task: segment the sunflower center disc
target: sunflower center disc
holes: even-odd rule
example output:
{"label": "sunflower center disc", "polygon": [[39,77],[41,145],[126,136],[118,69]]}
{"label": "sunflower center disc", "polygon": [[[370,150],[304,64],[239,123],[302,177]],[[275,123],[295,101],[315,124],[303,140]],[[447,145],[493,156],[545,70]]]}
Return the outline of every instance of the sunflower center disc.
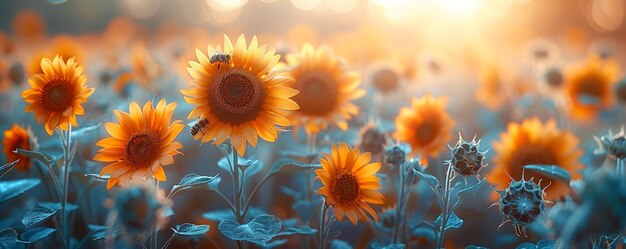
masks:
{"label": "sunflower center disc", "polygon": [[335,107],[337,101],[338,89],[334,82],[319,74],[311,74],[303,76],[301,80],[296,80],[295,88],[301,92],[294,96],[293,100],[297,102],[300,107],[299,111],[309,115],[325,115],[331,112]]}
{"label": "sunflower center disc", "polygon": [[258,78],[247,71],[236,68],[227,70],[215,76],[210,91],[210,98],[212,109],[212,113],[222,121],[235,125],[256,119],[262,109],[265,98],[265,93],[262,84]]}
{"label": "sunflower center disc", "polygon": [[132,136],[127,144],[125,152],[126,160],[133,166],[149,166],[157,159],[157,155],[160,148],[159,141],[159,137],[157,133],[151,132],[142,132]]}
{"label": "sunflower center disc", "polygon": [[396,89],[399,83],[399,78],[397,74],[396,74],[394,70],[387,68],[385,68],[380,70],[374,75],[373,80],[374,84],[380,91],[384,92],[388,92],[392,90]]}
{"label": "sunflower center disc", "polygon": [[354,202],[358,199],[359,195],[359,183],[357,177],[353,173],[349,172],[345,172],[338,175],[335,179],[333,187],[331,191],[338,203],[343,204],[349,204]]}
{"label": "sunflower center disc", "polygon": [[60,82],[55,82],[50,86],[44,90],[44,96],[43,103],[45,107],[49,110],[61,112],[66,110],[71,105],[72,99],[72,91],[71,87]]}
{"label": "sunflower center disc", "polygon": [[438,128],[437,124],[431,121],[425,121],[424,123],[420,124],[417,128],[416,134],[417,142],[418,140],[420,144],[427,144],[431,142],[434,139],[438,132]]}

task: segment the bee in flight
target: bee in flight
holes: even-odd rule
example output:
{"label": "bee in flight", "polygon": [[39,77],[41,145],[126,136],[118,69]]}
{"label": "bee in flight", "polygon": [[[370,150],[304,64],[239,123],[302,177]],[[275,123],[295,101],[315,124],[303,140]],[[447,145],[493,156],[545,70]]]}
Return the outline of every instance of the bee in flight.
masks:
{"label": "bee in flight", "polygon": [[215,51],[215,52],[210,58],[210,62],[211,64],[218,63],[218,69],[219,69],[222,63],[227,64],[229,64],[231,59],[232,58],[230,54],[218,53],[220,52]]}
{"label": "bee in flight", "polygon": [[191,126],[191,135],[193,136],[197,135],[199,131],[203,133],[201,134],[205,134],[205,130],[207,129],[210,124],[210,122],[208,118],[198,118],[198,120],[187,125]]}

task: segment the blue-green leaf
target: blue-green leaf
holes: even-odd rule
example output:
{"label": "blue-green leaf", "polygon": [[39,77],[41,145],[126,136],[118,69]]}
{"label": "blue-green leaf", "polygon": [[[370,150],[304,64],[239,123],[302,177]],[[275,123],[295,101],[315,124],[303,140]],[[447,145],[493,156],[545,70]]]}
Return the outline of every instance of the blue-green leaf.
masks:
{"label": "blue-green leaf", "polygon": [[285,173],[300,171],[308,169],[314,169],[321,168],[321,164],[308,164],[289,159],[284,158],[276,161],[272,166],[270,170],[270,176]]}
{"label": "blue-green leaf", "polygon": [[[93,241],[101,240],[106,238],[108,236],[109,230],[108,232],[109,227],[105,226],[89,224],[88,227],[91,233],[91,237]],[[112,231],[111,232],[112,237],[116,238],[117,237],[121,234],[119,227],[115,226],[114,226]]]}
{"label": "blue-green leaf", "polygon": [[108,182],[109,178],[110,180],[110,175],[91,174],[90,174],[84,174],[84,176],[90,179],[100,182]]}
{"label": "blue-green leaf", "polygon": [[[463,224],[463,220],[459,217],[453,212],[452,212],[446,223],[445,228],[445,230],[448,230],[453,228],[457,229],[461,227]],[[434,227],[438,227],[441,225],[442,221],[442,217],[443,216],[439,215],[436,220],[434,225],[436,226]]]}
{"label": "blue-green leaf", "polygon": [[412,230],[412,235],[416,237],[425,239],[429,241],[434,241],[435,239],[435,231],[430,227],[420,226]]}
{"label": "blue-green leaf", "polygon": [[288,236],[296,234],[305,235],[309,235],[317,233],[317,229],[312,228],[307,226],[301,226],[299,227],[290,227],[286,228],[282,231],[277,234],[276,237],[281,236]]}
{"label": "blue-green leaf", "polygon": [[7,173],[14,168],[14,166],[21,160],[19,159],[16,160],[8,163],[1,166],[0,167],[0,177],[4,176]]}
{"label": "blue-green leaf", "polygon": [[7,181],[0,181],[0,204],[2,204],[13,198],[14,198],[35,187],[41,183],[41,180],[37,178],[27,178],[23,179]]}
{"label": "blue-green leaf", "polygon": [[336,239],[331,241],[330,246],[331,249],[352,249],[352,246],[347,242],[342,240],[338,240]]}
{"label": "blue-green leaf", "polygon": [[23,233],[22,232],[21,238],[24,243],[33,243],[38,241],[47,237],[53,233],[56,232],[56,229],[45,227],[38,227],[29,230]]}
{"label": "blue-green leaf", "polygon": [[50,218],[55,215],[58,211],[60,209],[52,210],[48,210],[47,208],[41,207],[37,207],[32,210],[28,211],[24,216],[22,220],[22,222],[26,228],[30,227],[31,226],[42,222]]}
{"label": "blue-green leaf", "polygon": [[423,173],[414,169],[413,170],[414,174],[415,174],[425,181],[426,181],[427,184],[434,190],[438,189],[440,185],[439,180],[435,177],[434,176],[427,173]]}
{"label": "blue-green leaf", "polygon": [[566,170],[556,165],[548,165],[532,164],[530,165],[524,165],[524,170],[537,173],[551,179],[557,180],[565,184],[569,185],[571,178],[571,174]]}
{"label": "blue-green leaf", "polygon": [[205,186],[209,183],[219,178],[218,175],[212,176],[204,176],[193,173],[190,173],[183,177],[179,183],[173,186],[172,191],[178,190],[183,188],[187,188]]}
{"label": "blue-green leaf", "polygon": [[198,225],[187,223],[183,223],[185,224],[176,225],[176,227],[175,228],[171,228],[175,234],[182,236],[202,236],[207,234],[211,226],[207,225]]}
{"label": "blue-green leaf", "polygon": [[13,249],[17,243],[17,238],[18,234],[14,229],[10,228],[6,228],[1,230],[0,231],[0,249]]}
{"label": "blue-green leaf", "polygon": [[38,160],[47,165],[52,165],[56,159],[52,156],[43,152],[26,150],[20,149],[19,148],[15,150],[15,153],[25,156],[29,157],[29,158]]}
{"label": "blue-green leaf", "polygon": [[71,135],[72,139],[73,139],[77,140],[86,136],[87,136],[100,127],[100,123],[96,125],[84,127],[74,131],[72,131]]}
{"label": "blue-green leaf", "polygon": [[373,242],[371,248],[374,249],[403,249],[405,248],[405,244],[401,243],[384,244],[379,243],[377,242]]}
{"label": "blue-green leaf", "polygon": [[261,215],[256,217],[246,224],[240,224],[233,220],[227,219],[220,222],[218,228],[224,236],[232,240],[238,240],[251,242],[263,246],[277,234],[281,228],[281,223],[279,219],[272,215]]}

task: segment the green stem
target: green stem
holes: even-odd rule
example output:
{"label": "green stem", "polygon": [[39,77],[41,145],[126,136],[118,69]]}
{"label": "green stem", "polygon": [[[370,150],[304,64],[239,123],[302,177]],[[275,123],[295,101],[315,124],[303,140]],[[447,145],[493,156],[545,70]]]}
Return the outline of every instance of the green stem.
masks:
{"label": "green stem", "polygon": [[240,191],[240,182],[239,171],[238,156],[236,149],[235,150],[234,145],[231,149],[232,156],[233,174],[234,187],[233,192],[234,196],[233,197],[235,204],[235,218],[236,216],[238,222],[241,224],[243,223],[243,217],[241,217],[241,204],[239,196],[240,196],[239,189]]}
{"label": "green stem", "polygon": [[393,239],[393,243],[397,243],[398,241],[403,239],[402,232],[401,230],[402,224],[401,220],[403,211],[402,206],[403,206],[404,180],[404,173],[403,171],[404,167],[401,163],[395,166],[397,166],[399,174],[399,182],[397,192],[396,208],[395,219],[396,220],[394,228],[395,230]]}
{"label": "green stem", "polygon": [[243,212],[242,216],[244,217],[246,216],[250,206],[252,200],[255,195],[262,185],[270,178],[270,174],[268,172],[261,181],[257,184],[248,197],[245,203],[244,204]]}
{"label": "green stem", "polygon": [[618,175],[623,177],[624,175],[624,166],[623,159],[622,159],[619,157],[617,157],[616,160],[616,171],[618,174]]}
{"label": "green stem", "polygon": [[448,168],[446,174],[446,179],[444,185],[444,191],[442,211],[441,210],[442,221],[440,225],[439,224],[439,229],[438,233],[439,233],[437,244],[437,248],[443,248],[445,234],[445,230],[449,215],[448,214],[448,210],[450,191],[450,187],[452,179],[452,165],[448,163]]}
{"label": "green stem", "polygon": [[[151,249],[155,249],[157,248],[158,238],[158,234],[157,223],[156,221],[152,224],[151,229],[151,240],[150,247]],[[158,193],[159,189],[159,183],[157,179],[153,178],[153,182],[154,192],[155,194]]]}
{"label": "green stem", "polygon": [[[68,221],[68,212],[67,214],[66,209],[68,199],[69,179],[70,165],[71,139],[72,125],[68,122],[68,129],[65,135],[61,135],[62,140],[64,140],[62,144],[63,144],[64,155],[63,156],[64,163],[63,164],[63,198],[61,204],[61,220],[63,229],[64,239],[64,247],[69,249],[70,235],[70,231]],[[63,134],[62,130],[60,133]]]}
{"label": "green stem", "polygon": [[167,249],[171,242],[172,242],[176,235],[176,233],[172,233],[172,234],[165,243],[161,249]]}
{"label": "green stem", "polygon": [[324,198],[322,204],[320,214],[320,222],[319,220],[320,225],[318,233],[319,233],[319,243],[318,245],[319,249],[324,249],[325,247],[325,223],[327,208],[326,202],[326,198]]}

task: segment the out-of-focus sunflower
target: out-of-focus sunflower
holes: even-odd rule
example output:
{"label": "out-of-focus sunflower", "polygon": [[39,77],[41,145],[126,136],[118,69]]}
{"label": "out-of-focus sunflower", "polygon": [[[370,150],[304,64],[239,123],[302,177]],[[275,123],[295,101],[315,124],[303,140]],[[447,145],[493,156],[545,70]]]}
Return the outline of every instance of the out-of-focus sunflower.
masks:
{"label": "out-of-focus sunflower", "polygon": [[149,89],[155,87],[151,84],[161,73],[161,69],[159,65],[152,56],[145,46],[140,44],[136,44],[132,50],[132,71],[121,74],[118,78],[113,88],[118,92],[122,92],[126,85],[132,82],[136,82]]}
{"label": "out-of-focus sunflower", "polygon": [[512,80],[510,75],[502,69],[502,67],[496,63],[493,62],[489,63],[485,63],[480,69],[478,77],[479,83],[479,87],[476,93],[477,100],[491,110],[496,110],[500,108],[507,99],[507,88],[506,84],[511,84]]}
{"label": "out-of-focus sunflower", "polygon": [[303,126],[307,134],[315,134],[327,128],[329,124],[333,123],[343,130],[347,130],[348,126],[347,120],[358,114],[359,108],[349,101],[365,96],[365,90],[359,88],[360,76],[357,71],[346,71],[341,59],[333,54],[329,47],[323,46],[316,49],[309,44],[305,44],[300,53],[287,55],[287,61],[295,81],[289,85],[300,92],[292,98],[300,105],[300,109],[291,113],[290,118],[296,128]]}
{"label": "out-of-focus sunflower", "polygon": [[6,55],[11,54],[14,50],[14,45],[12,40],[8,35],[3,32],[0,31],[0,55]]}
{"label": "out-of-focus sunflower", "polygon": [[[493,160],[495,167],[485,178],[498,189],[502,189],[508,186],[510,179],[507,174],[517,180],[521,180],[524,165],[535,164],[557,165],[565,169],[572,175],[572,180],[579,177],[578,171],[584,166],[577,161],[582,154],[582,151],[576,148],[578,144],[578,140],[575,136],[568,132],[559,130],[552,119],[544,124],[537,118],[525,119],[521,124],[513,123],[509,124],[507,132],[502,134],[500,140],[493,143],[496,154]],[[550,179],[544,176],[527,170],[524,174],[526,179],[532,178],[536,181],[542,180],[542,184],[551,184],[546,190],[549,199],[554,200],[566,195],[569,191],[569,187],[558,181]]]}
{"label": "out-of-focus sunflower", "polygon": [[39,14],[33,11],[29,10],[24,10],[16,14],[17,15],[13,18],[12,25],[13,33],[18,37],[26,41],[36,41],[41,39],[45,37],[46,29],[45,23]]}
{"label": "out-of-focus sunflower", "polygon": [[48,52],[44,50],[40,50],[36,52],[32,54],[31,54],[26,65],[26,73],[29,75],[41,74],[43,73],[41,65],[42,60],[45,58],[50,57]]}
{"label": "out-of-focus sunflower", "polygon": [[619,74],[619,66],[614,60],[603,60],[595,56],[590,56],[584,63],[571,68],[565,73],[565,90],[570,108],[569,112],[572,117],[578,120],[589,120],[597,114],[601,110],[611,106],[615,101],[613,89],[613,85],[617,82]]}
{"label": "out-of-focus sunflower", "polygon": [[178,149],[182,148],[182,144],[174,140],[184,127],[180,120],[171,121],[177,103],[173,102],[169,104],[162,98],[155,108],[150,100],[143,107],[143,111],[135,101],[130,103],[130,113],[114,110],[114,113],[118,120],[119,124],[111,122],[105,123],[105,128],[110,135],[95,144],[102,147],[95,156],[93,160],[110,163],[99,172],[103,175],[107,174],[111,176],[107,184],[107,190],[118,184],[126,184],[136,180],[143,180],[152,177],[160,181],[166,181],[166,175],[162,166],[174,163],[173,156],[181,153]]}
{"label": "out-of-focus sunflower", "polygon": [[231,55],[229,63],[217,62],[212,64],[208,58],[217,50],[208,45],[208,55],[199,50],[195,50],[198,62],[190,61],[188,71],[194,80],[190,81],[191,89],[181,90],[187,103],[197,106],[190,112],[188,119],[194,119],[200,117],[208,118],[210,125],[205,132],[199,132],[194,139],[202,138],[202,143],[215,139],[213,143],[217,145],[223,143],[228,138],[240,156],[244,156],[248,142],[254,148],[257,144],[259,136],[266,141],[273,142],[277,139],[278,134],[276,126],[290,126],[291,122],[285,117],[289,111],[299,109],[298,104],[290,99],[299,92],[287,86],[293,79],[276,70],[271,70],[277,63],[280,56],[274,54],[274,50],[268,50],[265,45],[259,46],[256,36],[252,38],[250,44],[246,45],[245,37],[241,35],[234,46],[228,37],[224,36],[224,54]]}
{"label": "out-of-focus sunflower", "polygon": [[74,58],[75,62],[82,64],[84,64],[84,51],[80,43],[71,37],[66,35],[62,35],[54,38],[52,42],[51,49],[51,54],[55,55],[59,55],[67,61],[71,58]]}
{"label": "out-of-focus sunflower", "polygon": [[0,58],[0,93],[4,93],[8,91],[11,87],[10,81],[9,70],[9,66],[7,61],[2,58]]}
{"label": "out-of-focus sunflower", "polygon": [[402,108],[395,121],[396,127],[396,131],[394,135],[399,141],[408,143],[411,146],[412,154],[422,155],[422,161],[425,165],[426,161],[423,159],[427,156],[437,156],[441,151],[445,149],[446,142],[451,138],[451,129],[454,125],[454,121],[449,116],[445,109],[447,104],[447,98],[441,97],[435,98],[428,94],[418,99],[413,98],[411,108]]}
{"label": "out-of-focus sunflower", "polygon": [[30,129],[26,129],[16,124],[15,124],[9,129],[4,131],[3,146],[3,152],[7,158],[7,162],[12,162],[19,159],[20,161],[14,166],[19,170],[24,172],[29,170],[31,165],[30,158],[25,156],[20,155],[13,152],[16,149],[32,150],[36,150],[37,146],[37,140],[33,135]]}
{"label": "out-of-focus sunflower", "polygon": [[86,78],[82,73],[84,68],[78,65],[72,57],[65,63],[62,58],[58,55],[52,60],[45,58],[41,60],[41,68],[43,73],[37,74],[30,77],[29,82],[31,88],[22,92],[22,96],[28,104],[25,109],[28,112],[34,112],[37,120],[39,124],[45,123],[46,132],[51,136],[56,126],[66,131],[70,125],[77,126],[76,115],[84,115],[84,110],[81,104],[87,102],[87,98],[93,94],[94,89],[85,87]]}
{"label": "out-of-focus sunflower", "polygon": [[376,175],[381,166],[379,162],[373,163],[369,163],[371,158],[371,153],[365,153],[361,154],[359,150],[351,148],[346,143],[341,143],[337,146],[332,146],[331,154],[325,154],[325,158],[320,160],[323,168],[315,170],[317,176],[323,185],[317,192],[326,198],[327,205],[333,205],[336,218],[341,221],[345,215],[354,225],[360,220],[364,221],[368,219],[366,213],[373,217],[378,223],[378,218],[377,214],[368,204],[384,204],[384,198],[382,194],[377,191],[381,186]]}

